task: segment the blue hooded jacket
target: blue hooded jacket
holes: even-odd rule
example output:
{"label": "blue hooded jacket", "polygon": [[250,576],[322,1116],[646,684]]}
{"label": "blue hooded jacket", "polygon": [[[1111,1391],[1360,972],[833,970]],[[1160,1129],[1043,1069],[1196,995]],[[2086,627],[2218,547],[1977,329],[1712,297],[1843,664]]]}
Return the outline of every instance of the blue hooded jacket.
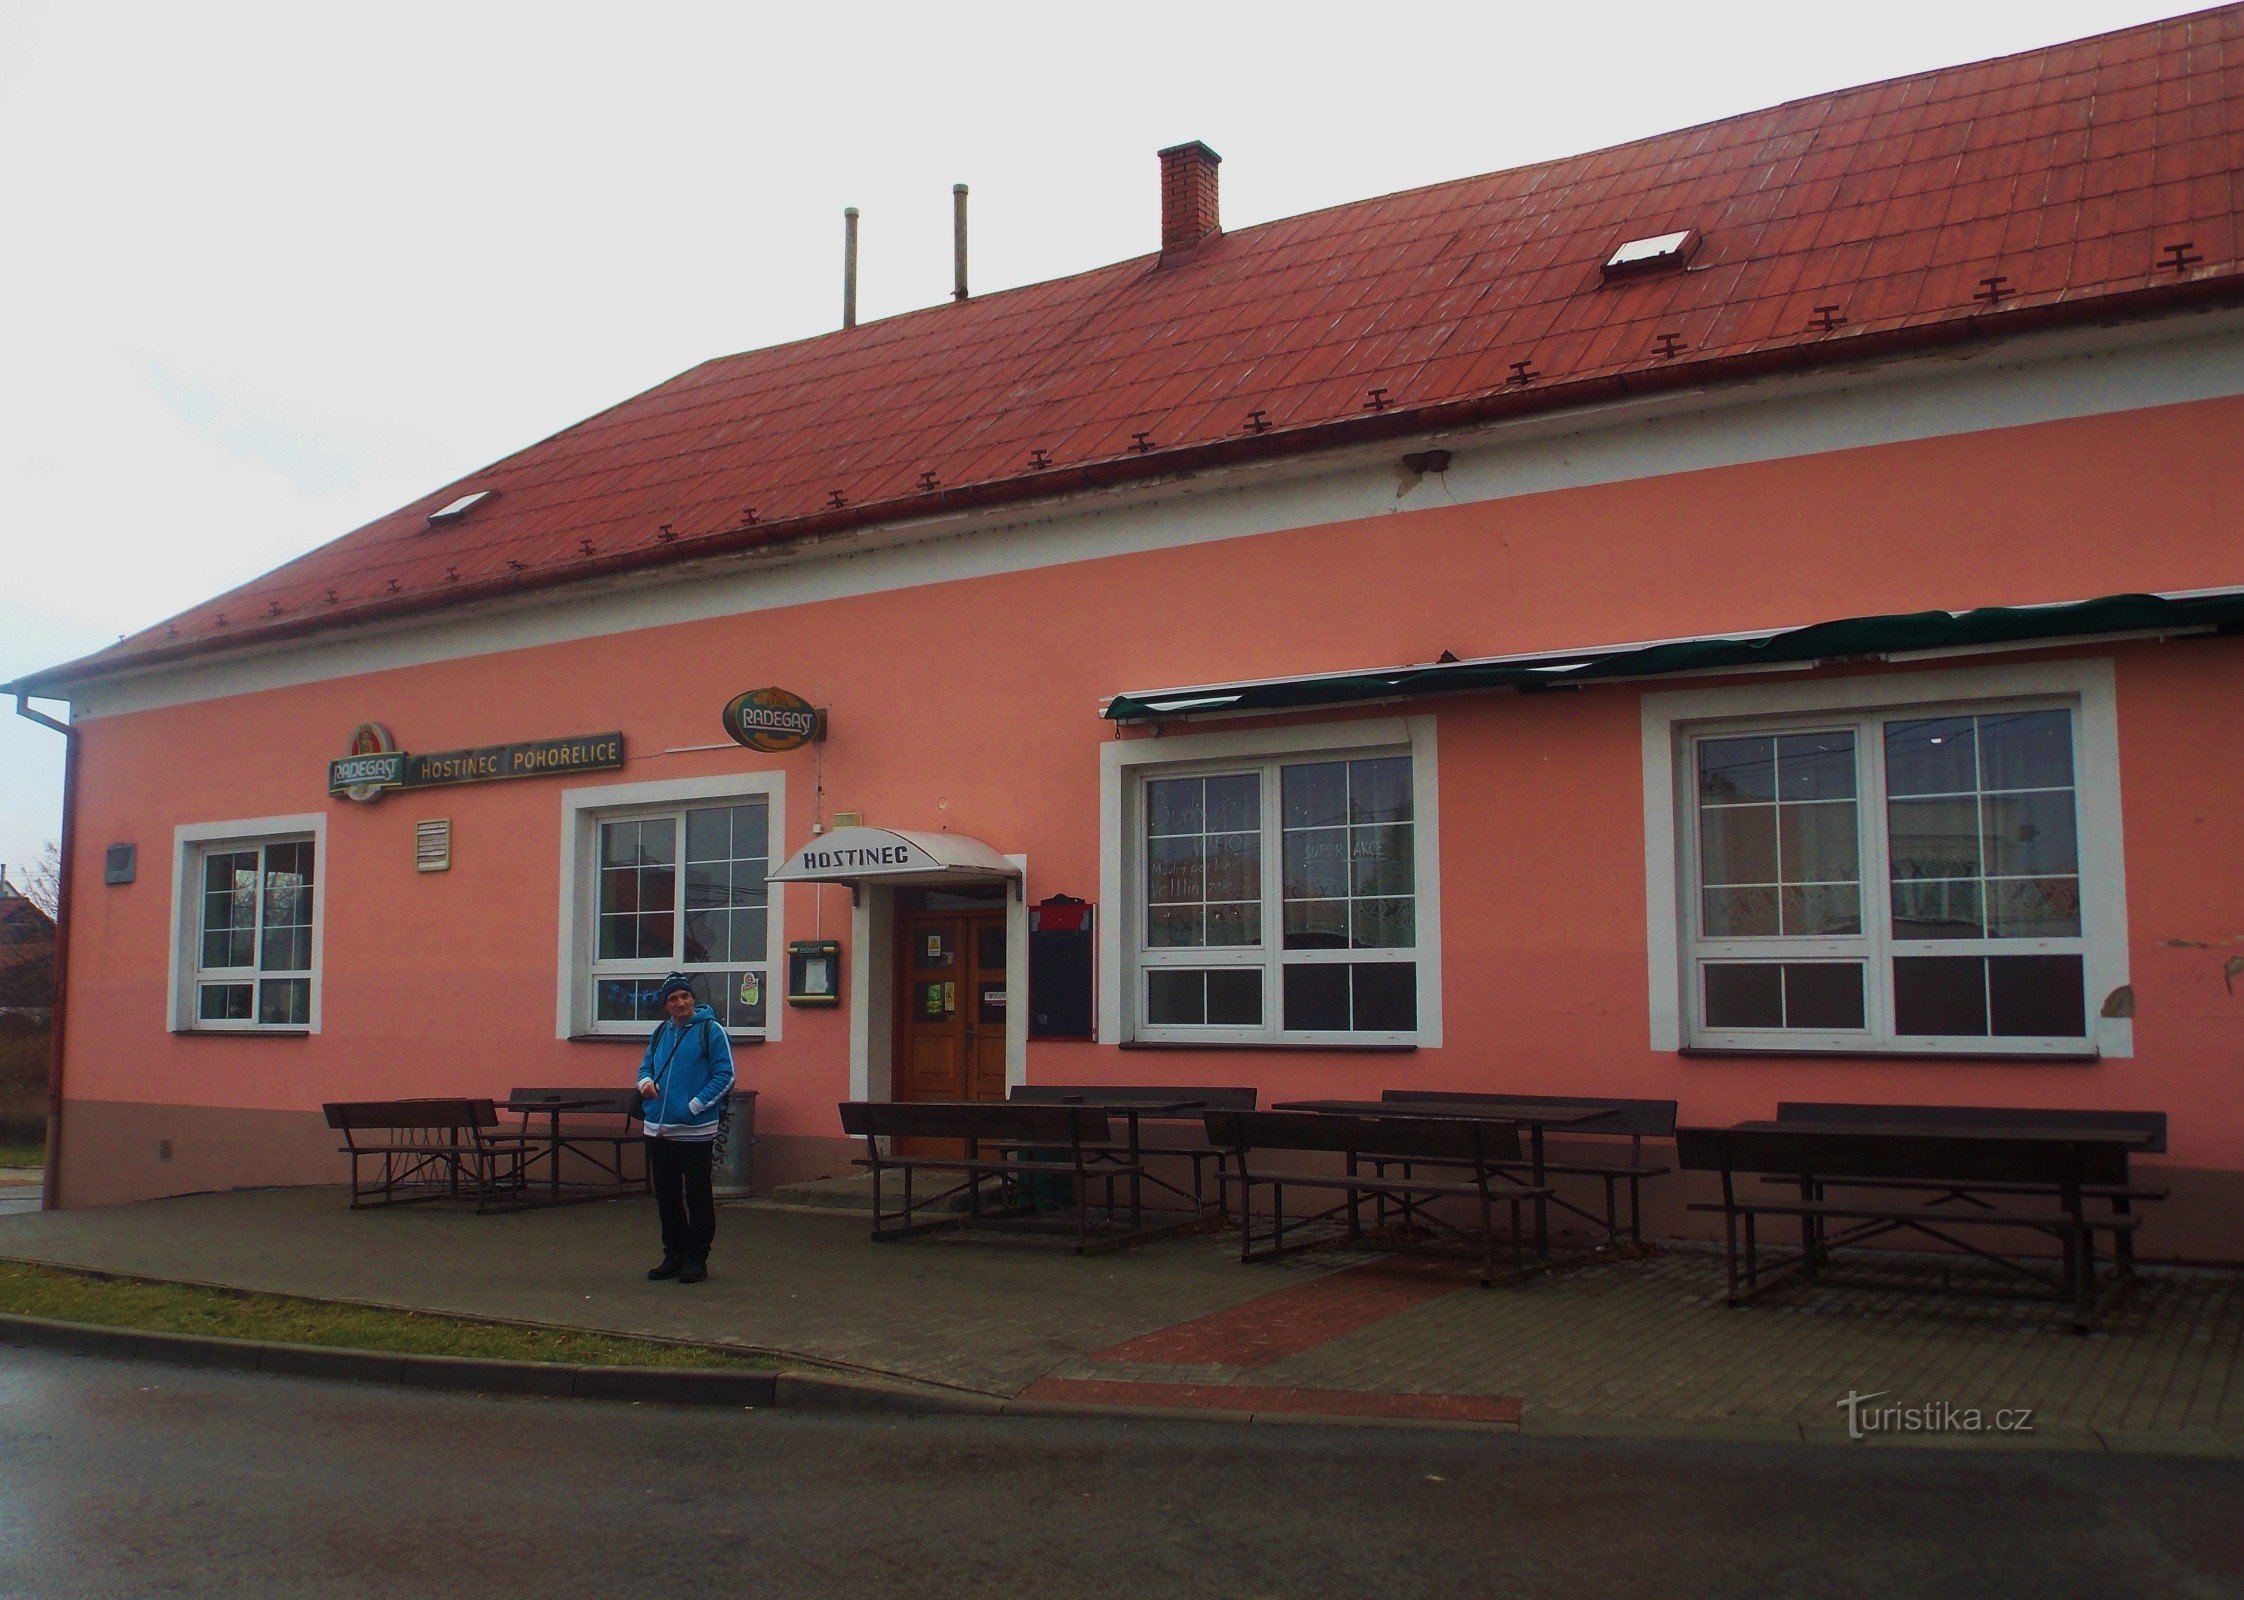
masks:
{"label": "blue hooded jacket", "polygon": [[654,1030],[642,1060],[638,1078],[655,1082],[655,1094],[642,1100],[642,1115],[646,1136],[679,1139],[712,1139],[717,1135],[720,1112],[735,1080],[730,1040],[707,1004],[700,1004],[684,1027],[666,1019]]}

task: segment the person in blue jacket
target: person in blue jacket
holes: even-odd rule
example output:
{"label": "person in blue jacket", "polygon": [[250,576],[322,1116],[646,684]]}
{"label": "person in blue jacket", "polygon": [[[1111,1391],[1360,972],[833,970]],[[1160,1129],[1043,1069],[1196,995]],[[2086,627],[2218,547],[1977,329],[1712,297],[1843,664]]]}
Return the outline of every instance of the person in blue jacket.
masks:
{"label": "person in blue jacket", "polygon": [[689,979],[675,972],[663,981],[660,994],[667,1017],[650,1038],[640,1069],[636,1088],[641,1097],[648,1171],[660,1218],[663,1259],[646,1274],[650,1280],[704,1281],[715,1228],[712,1165],[720,1118],[735,1077],[729,1038],[708,1005],[697,1002]]}

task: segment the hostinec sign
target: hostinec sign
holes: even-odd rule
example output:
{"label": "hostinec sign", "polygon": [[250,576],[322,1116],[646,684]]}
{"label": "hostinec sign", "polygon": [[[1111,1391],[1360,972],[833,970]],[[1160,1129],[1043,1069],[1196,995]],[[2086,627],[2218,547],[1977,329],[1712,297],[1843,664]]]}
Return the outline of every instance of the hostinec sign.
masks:
{"label": "hostinec sign", "polygon": [[791,751],[809,743],[823,741],[826,729],[824,714],[799,695],[785,689],[768,686],[739,694],[724,706],[723,719],[726,735],[747,748],[768,753]]}

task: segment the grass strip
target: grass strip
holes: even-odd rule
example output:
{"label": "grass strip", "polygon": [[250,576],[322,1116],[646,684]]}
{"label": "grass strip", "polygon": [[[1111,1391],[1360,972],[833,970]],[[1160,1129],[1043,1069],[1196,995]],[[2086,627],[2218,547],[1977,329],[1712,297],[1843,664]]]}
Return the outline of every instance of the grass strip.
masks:
{"label": "grass strip", "polygon": [[0,1312],[100,1326],[400,1353],[589,1365],[676,1368],[773,1369],[778,1363],[761,1357],[705,1347],[570,1330],[551,1330],[427,1313],[357,1306],[286,1296],[96,1275],[26,1263],[0,1261]]}
{"label": "grass strip", "polygon": [[36,1169],[43,1167],[45,1151],[42,1144],[34,1143],[10,1144],[0,1142],[0,1168],[17,1168]]}

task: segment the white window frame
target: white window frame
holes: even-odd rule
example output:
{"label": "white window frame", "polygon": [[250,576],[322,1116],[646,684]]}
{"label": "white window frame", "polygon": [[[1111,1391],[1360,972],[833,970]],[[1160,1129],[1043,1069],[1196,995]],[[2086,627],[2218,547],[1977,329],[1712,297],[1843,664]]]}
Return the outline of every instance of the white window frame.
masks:
{"label": "white window frame", "polygon": [[[1437,1046],[1442,1042],[1440,840],[1435,720],[1431,715],[1293,727],[1184,733],[1115,740],[1101,746],[1101,900],[1106,910],[1099,922],[1100,1037],[1117,1041],[1219,1048],[1238,1045],[1322,1047]],[[1276,818],[1280,799],[1274,774],[1264,776],[1264,942],[1259,948],[1148,952],[1144,943],[1144,793],[1148,780],[1308,762],[1407,754],[1412,764],[1415,891],[1417,1027],[1407,1031],[1288,1032],[1282,1025],[1282,923],[1275,885],[1282,870]],[[1250,965],[1266,971],[1263,1027],[1151,1026],[1143,1020],[1144,973],[1151,964]],[[1332,952],[1323,959],[1360,959],[1378,952]]]}
{"label": "white window frame", "polygon": [[[646,1039],[651,1023],[594,1022],[591,974],[597,949],[598,861],[600,824],[677,810],[689,806],[762,800],[767,806],[767,844],[773,869],[786,858],[785,774],[773,771],[567,789],[561,794],[560,939],[557,966],[557,1038]],[[770,885],[765,958],[766,1022],[762,1029],[728,1029],[731,1038],[775,1042],[781,1037],[785,972],[784,885]],[[678,846],[681,858],[685,847],[682,831]]]}
{"label": "white window frame", "polygon": [[[2100,1014],[2106,997],[2130,983],[2114,671],[2108,657],[1964,667],[1874,676],[1649,693],[1641,704],[1651,1042],[1656,1051],[1705,1050],[1910,1056],[2133,1056],[2132,1020]],[[2065,706],[2074,711],[2074,784],[2083,926],[2078,938],[2001,941],[2003,948],[2033,954],[2045,947],[2083,955],[2086,1038],[1891,1037],[1890,959],[1933,949],[1868,933],[1885,897],[1874,889],[1887,854],[1882,786],[1865,786],[1859,794],[1865,936],[1821,941],[1768,941],[1769,959],[1815,959],[1822,950],[1870,957],[1864,1031],[1716,1031],[1700,1027],[1692,974],[1696,839],[1691,745],[1704,734],[1806,730],[1873,719],[1971,713],[1998,707],[2023,709]],[[1954,954],[1984,953],[1981,941],[1938,941]]]}
{"label": "white window frame", "polygon": [[[324,922],[329,890],[326,844],[326,814],[312,813],[175,826],[171,917],[173,934],[168,963],[167,992],[170,996],[169,1032],[246,1036],[304,1036],[321,1032]],[[204,1021],[199,1018],[199,994],[203,860],[208,853],[309,840],[314,852],[308,1023],[301,1024],[265,1024],[252,1019],[237,1021]]]}

